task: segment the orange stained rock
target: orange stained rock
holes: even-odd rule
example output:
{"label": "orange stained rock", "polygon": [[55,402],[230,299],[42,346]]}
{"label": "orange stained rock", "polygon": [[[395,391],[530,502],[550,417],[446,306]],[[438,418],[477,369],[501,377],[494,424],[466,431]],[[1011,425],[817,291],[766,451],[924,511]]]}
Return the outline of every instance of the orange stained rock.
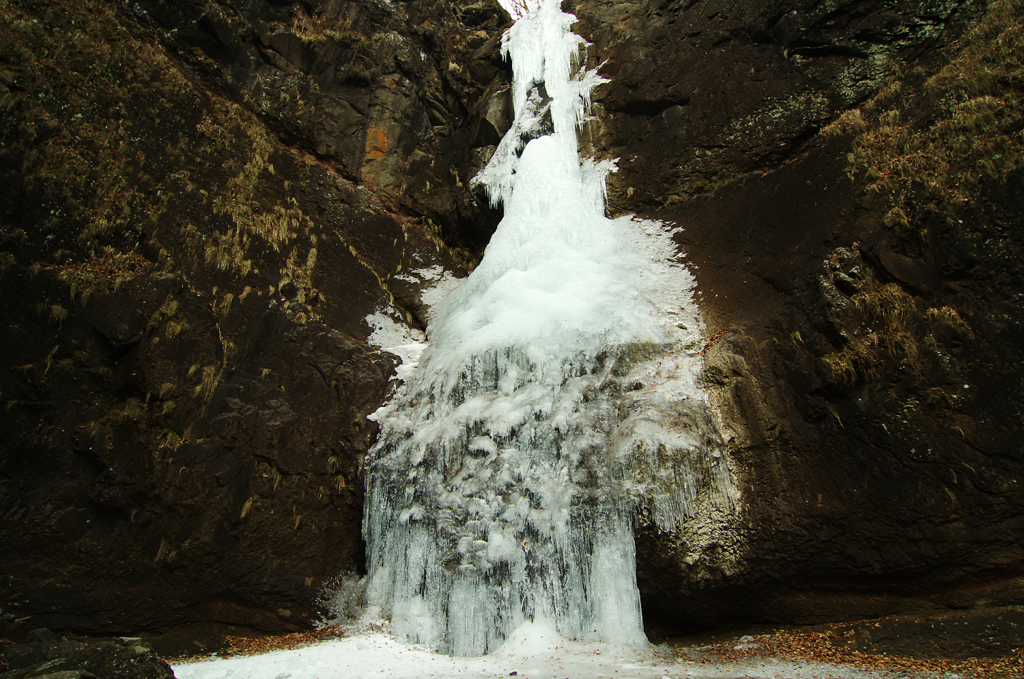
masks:
{"label": "orange stained rock", "polygon": [[373,158],[378,158],[386,153],[387,145],[387,138],[385,130],[376,128],[369,128],[366,145],[366,153],[371,154]]}

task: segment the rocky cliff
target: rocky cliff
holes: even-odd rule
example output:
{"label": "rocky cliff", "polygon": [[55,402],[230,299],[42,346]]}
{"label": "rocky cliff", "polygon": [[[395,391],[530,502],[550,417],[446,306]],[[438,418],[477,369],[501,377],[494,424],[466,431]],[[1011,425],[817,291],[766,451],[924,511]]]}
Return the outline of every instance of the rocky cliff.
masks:
{"label": "rocky cliff", "polygon": [[[12,0],[0,6],[0,175],[0,275],[3,284],[0,389],[0,606],[30,624],[97,633],[157,630],[184,623],[234,624],[271,631],[304,627],[316,614],[316,596],[339,570],[361,568],[361,456],[377,434],[369,415],[385,397],[395,359],[368,346],[366,316],[378,309],[421,328],[423,269],[466,274],[498,218],[466,188],[508,124],[508,71],[497,50],[507,15],[493,2],[86,0]],[[814,622],[934,609],[1024,603],[1024,410],[1022,83],[1024,44],[1020,1],[712,0],[614,2],[567,2],[605,78],[585,137],[593,155],[620,159],[609,187],[612,209],[668,221],[698,278],[708,332],[705,373],[741,502],[732,514],[701,512],[677,535],[639,529],[638,570],[646,618],[681,629],[730,622]]]}
{"label": "rocky cliff", "polygon": [[183,622],[208,621],[272,630],[304,627],[314,618],[317,594],[341,570],[361,567],[362,455],[377,433],[367,416],[383,402],[395,360],[367,345],[366,316],[379,308],[414,326],[420,324],[417,271],[434,267],[462,275],[494,220],[463,191],[501,120],[506,73],[495,47],[507,15],[493,4],[334,2],[28,2],[0,6],[4,199],[0,216],[0,269],[3,280],[0,388],[2,607],[34,625],[93,632],[156,629]]}
{"label": "rocky cliff", "polygon": [[597,152],[621,159],[610,189],[617,209],[664,219],[678,226],[677,240],[695,267],[708,328],[705,374],[743,499],[735,516],[701,515],[678,535],[641,534],[638,561],[646,614],[676,625],[697,626],[732,619],[809,622],[919,610],[1019,603],[1024,593],[1022,403],[1024,332],[1021,301],[1024,183],[1021,103],[1024,48],[1020,2],[705,2],[616,4],[581,1],[575,7],[602,71],[610,76],[592,138]]}

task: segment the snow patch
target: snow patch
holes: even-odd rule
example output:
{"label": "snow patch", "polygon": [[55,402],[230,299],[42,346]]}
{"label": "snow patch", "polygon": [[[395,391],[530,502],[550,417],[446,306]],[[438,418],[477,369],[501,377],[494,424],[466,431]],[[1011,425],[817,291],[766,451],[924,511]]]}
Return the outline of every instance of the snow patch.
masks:
{"label": "snow patch", "polygon": [[383,633],[365,634],[297,649],[252,656],[174,664],[172,668],[177,679],[279,679],[285,675],[290,679],[491,679],[510,676],[519,679],[657,679],[665,677],[673,679],[733,679],[737,677],[760,677],[776,679],[891,679],[895,674],[821,663],[772,661],[706,664],[683,660],[652,650],[566,640],[550,629],[534,624],[516,630],[501,648],[491,655],[479,658],[455,658],[433,654],[421,647],[402,645]]}
{"label": "snow patch", "polygon": [[406,324],[395,320],[392,315],[379,310],[366,317],[365,322],[372,328],[372,332],[367,339],[368,343],[400,358],[401,363],[396,369],[396,375],[397,379],[404,381],[409,379],[418,365],[421,356],[427,345],[426,337],[423,332],[410,327]]}

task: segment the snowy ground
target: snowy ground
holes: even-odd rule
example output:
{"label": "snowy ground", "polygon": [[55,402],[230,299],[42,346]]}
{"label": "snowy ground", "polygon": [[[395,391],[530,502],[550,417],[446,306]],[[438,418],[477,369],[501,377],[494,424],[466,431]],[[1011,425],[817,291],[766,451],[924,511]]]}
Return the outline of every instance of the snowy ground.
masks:
{"label": "snowy ground", "polygon": [[716,679],[887,679],[917,675],[873,670],[824,663],[766,660],[737,663],[710,663],[684,659],[664,648],[650,647],[644,649],[567,641],[542,629],[521,629],[496,652],[480,658],[455,658],[434,654],[422,648],[401,645],[385,633],[373,632],[295,649],[252,656],[217,659],[174,665],[177,679],[359,679],[482,678],[515,677],[519,679],[664,679],[703,678]]}

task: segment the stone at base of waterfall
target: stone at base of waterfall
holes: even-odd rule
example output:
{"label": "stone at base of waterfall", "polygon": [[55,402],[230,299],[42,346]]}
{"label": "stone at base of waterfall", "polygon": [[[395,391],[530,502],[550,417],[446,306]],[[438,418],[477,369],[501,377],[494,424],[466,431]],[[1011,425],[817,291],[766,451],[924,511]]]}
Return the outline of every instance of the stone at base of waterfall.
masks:
{"label": "stone at base of waterfall", "polygon": [[163,660],[154,654],[151,648],[136,637],[123,637],[115,640],[90,643],[63,640],[56,634],[44,629],[36,629],[27,635],[26,642],[5,648],[3,654],[8,666],[8,671],[0,676],[4,679],[86,679],[90,678],[113,679],[175,679],[170,666]]}

